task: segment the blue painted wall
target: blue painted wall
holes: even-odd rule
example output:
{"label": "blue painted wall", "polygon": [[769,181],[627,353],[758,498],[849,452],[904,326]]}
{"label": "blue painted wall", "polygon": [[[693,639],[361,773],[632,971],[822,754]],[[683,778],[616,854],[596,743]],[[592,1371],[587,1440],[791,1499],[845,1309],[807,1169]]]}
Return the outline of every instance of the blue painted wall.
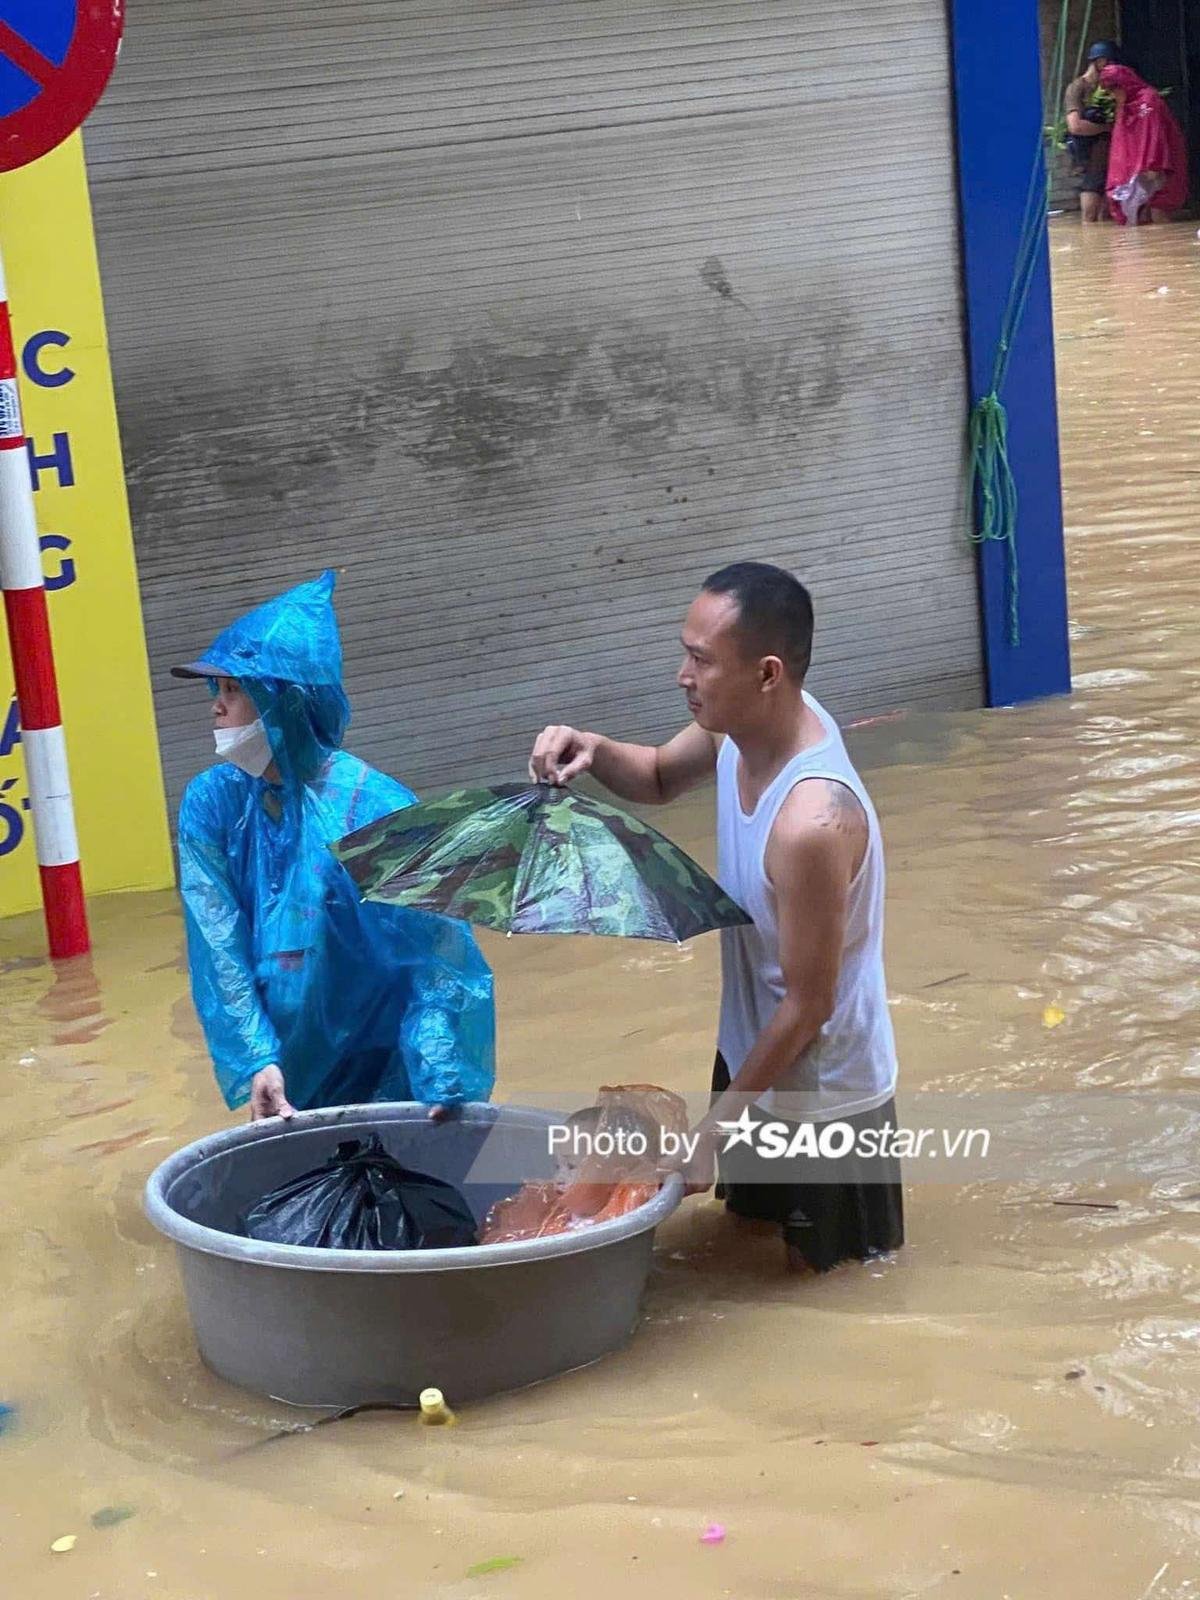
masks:
{"label": "blue painted wall", "polygon": [[[972,404],[990,390],[998,338],[1012,280],[1033,163],[1039,159],[1043,113],[1037,0],[948,0],[951,23],[958,146],[969,373]],[[1010,457],[1020,496],[1018,532],[1021,642],[1016,648],[1009,643],[1005,547],[995,543],[981,549],[979,571],[988,704],[1003,706],[1070,690],[1070,671],[1060,466],[1048,244],[1043,237],[1026,313],[1015,343],[1003,396],[1010,422]]]}

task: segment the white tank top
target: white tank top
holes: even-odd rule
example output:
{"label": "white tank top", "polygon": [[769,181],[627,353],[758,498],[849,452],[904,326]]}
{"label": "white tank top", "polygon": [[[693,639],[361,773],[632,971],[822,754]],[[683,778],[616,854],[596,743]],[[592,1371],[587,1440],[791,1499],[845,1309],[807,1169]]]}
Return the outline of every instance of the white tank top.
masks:
{"label": "white tank top", "polygon": [[718,878],[722,887],[753,918],[753,925],[721,931],[723,982],[718,1044],[732,1077],[737,1073],[783,997],[775,894],[766,874],[765,859],[771,832],[783,804],[797,783],[815,778],[843,783],[863,805],[869,827],[865,858],[850,887],[844,946],[834,1010],[816,1039],[772,1089],[760,1096],[761,1105],[793,1119],[827,1120],[876,1109],[894,1095],[897,1070],[896,1047],[887,1001],[883,956],[885,876],[881,831],[873,805],[849,757],[836,722],[807,692],[803,698],[822,723],[827,737],[791,760],[762,795],[752,815],[743,812],[738,787],[739,752],[731,739],[724,739],[717,762]]}

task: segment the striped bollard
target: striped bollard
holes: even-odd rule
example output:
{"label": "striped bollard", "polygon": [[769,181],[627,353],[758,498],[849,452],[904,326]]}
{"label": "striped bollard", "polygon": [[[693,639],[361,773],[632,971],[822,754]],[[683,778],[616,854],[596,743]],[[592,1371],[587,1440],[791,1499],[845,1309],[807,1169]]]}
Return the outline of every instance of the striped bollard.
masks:
{"label": "striped bollard", "polygon": [[65,744],[57,686],[31,478],[21,412],[14,341],[2,260],[0,260],[0,571],[44,905],[51,957],[62,958],[87,953],[90,945]]}

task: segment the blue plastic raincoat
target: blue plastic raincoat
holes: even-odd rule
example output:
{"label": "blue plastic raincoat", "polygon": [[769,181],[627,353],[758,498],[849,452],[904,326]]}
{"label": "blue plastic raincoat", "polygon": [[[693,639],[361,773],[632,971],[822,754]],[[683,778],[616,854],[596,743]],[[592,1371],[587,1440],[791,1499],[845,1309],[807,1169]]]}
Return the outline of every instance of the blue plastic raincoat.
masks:
{"label": "blue plastic raincoat", "polygon": [[354,829],[415,802],[411,791],[340,749],[351,713],[341,683],[341,649],[332,602],[334,575],[330,571],[244,616],[215,641],[196,670],[236,678],[259,710],[281,778],[277,784],[223,762],[199,774],[185,791],[179,818],[180,881],[186,920],[192,992],[224,1097],[232,1109],[248,1100],[252,1076],[272,1063],[283,1071],[288,1099],[299,1108],[392,1099],[450,1104],[489,1098],[494,1082],[493,976],[466,925],[437,916],[360,902],[356,890],[327,847]]}

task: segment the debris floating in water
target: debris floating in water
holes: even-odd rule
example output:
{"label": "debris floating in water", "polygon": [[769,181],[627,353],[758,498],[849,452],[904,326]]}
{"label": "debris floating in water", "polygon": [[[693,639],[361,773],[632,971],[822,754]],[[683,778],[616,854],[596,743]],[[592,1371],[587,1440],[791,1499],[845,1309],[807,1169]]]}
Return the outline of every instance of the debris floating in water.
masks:
{"label": "debris floating in water", "polygon": [[116,1526],[136,1515],[134,1508],[126,1505],[108,1505],[97,1510],[91,1517],[91,1523],[94,1528],[100,1529]]}
{"label": "debris floating in water", "polygon": [[16,1417],[15,1408],[0,1402],[0,1436],[8,1431],[15,1425]]}
{"label": "debris floating in water", "polygon": [[724,1525],[716,1522],[709,1522],[700,1534],[700,1543],[712,1545],[723,1543],[726,1537],[726,1529]]}
{"label": "debris floating in water", "polygon": [[1066,1020],[1066,1013],[1058,1005],[1049,1005],[1044,1009],[1042,1021],[1045,1027],[1051,1029],[1058,1027]]}
{"label": "debris floating in water", "polygon": [[511,1555],[491,1558],[478,1563],[468,1569],[466,1575],[469,1579],[508,1570],[521,1564],[523,1560],[522,1556]]}
{"label": "debris floating in water", "polygon": [[458,1418],[446,1403],[441,1390],[433,1386],[422,1390],[419,1397],[420,1411],[420,1421],[427,1426],[453,1426],[457,1424]]}
{"label": "debris floating in water", "polygon": [[69,1553],[75,1548],[77,1541],[77,1535],[72,1534],[63,1536],[52,1542],[50,1548],[53,1553]]}

